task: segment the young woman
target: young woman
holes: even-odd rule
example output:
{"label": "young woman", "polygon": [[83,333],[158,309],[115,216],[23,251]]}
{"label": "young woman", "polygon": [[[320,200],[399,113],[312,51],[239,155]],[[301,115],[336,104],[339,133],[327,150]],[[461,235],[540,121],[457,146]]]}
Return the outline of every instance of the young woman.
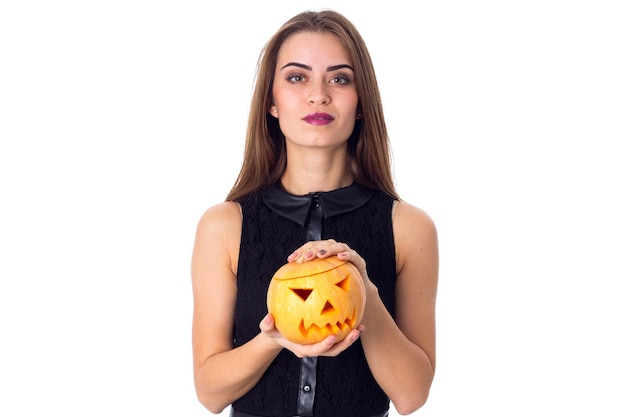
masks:
{"label": "young woman", "polygon": [[[365,43],[353,25],[337,12],[302,12],[285,23],[267,44],[261,56],[249,119],[244,161],[239,176],[225,202],[209,208],[199,220],[192,262],[194,304],[193,327],[194,376],[198,398],[211,412],[218,413],[232,403],[231,416],[306,416],[351,417],[387,416],[391,399],[398,413],[408,414],[423,406],[428,396],[435,369],[435,308],[438,274],[438,246],[435,226],[427,214],[398,197],[392,179],[388,138],[376,77]],[[366,284],[366,305],[361,324],[339,343],[333,335],[316,344],[300,345],[288,341],[275,329],[273,317],[266,312],[266,291],[274,272],[282,265],[303,256],[305,261],[335,255],[356,265]]]}

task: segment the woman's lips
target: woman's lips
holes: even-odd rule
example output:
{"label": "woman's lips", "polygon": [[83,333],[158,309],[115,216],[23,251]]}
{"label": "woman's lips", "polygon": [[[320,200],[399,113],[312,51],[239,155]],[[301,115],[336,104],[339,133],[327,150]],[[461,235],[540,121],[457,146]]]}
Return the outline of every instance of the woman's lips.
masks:
{"label": "woman's lips", "polygon": [[306,116],[305,116],[303,120],[310,124],[315,125],[325,125],[331,123],[334,119],[331,115],[324,113],[313,113],[315,114],[310,114]]}

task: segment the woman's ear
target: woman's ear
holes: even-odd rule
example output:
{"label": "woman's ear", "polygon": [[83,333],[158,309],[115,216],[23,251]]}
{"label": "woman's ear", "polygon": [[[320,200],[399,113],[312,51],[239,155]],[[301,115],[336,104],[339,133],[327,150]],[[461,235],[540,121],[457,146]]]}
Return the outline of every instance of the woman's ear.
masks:
{"label": "woman's ear", "polygon": [[272,116],[276,118],[278,118],[278,114],[277,107],[275,105],[271,105],[269,110],[268,113]]}

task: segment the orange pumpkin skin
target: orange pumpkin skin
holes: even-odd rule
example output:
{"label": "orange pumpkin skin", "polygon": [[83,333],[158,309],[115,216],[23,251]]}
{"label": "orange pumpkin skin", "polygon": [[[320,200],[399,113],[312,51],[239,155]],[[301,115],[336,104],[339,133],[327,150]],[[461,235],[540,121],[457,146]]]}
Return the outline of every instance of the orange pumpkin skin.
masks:
{"label": "orange pumpkin skin", "polygon": [[341,260],[335,256],[325,258],[318,258],[303,263],[293,262],[287,263],[277,270],[270,283],[267,294],[267,309],[273,316],[277,330],[286,338],[294,342],[302,344],[316,343],[331,335],[335,335],[340,342],[345,336],[361,322],[365,306],[365,288],[363,280],[356,267],[350,262]]}

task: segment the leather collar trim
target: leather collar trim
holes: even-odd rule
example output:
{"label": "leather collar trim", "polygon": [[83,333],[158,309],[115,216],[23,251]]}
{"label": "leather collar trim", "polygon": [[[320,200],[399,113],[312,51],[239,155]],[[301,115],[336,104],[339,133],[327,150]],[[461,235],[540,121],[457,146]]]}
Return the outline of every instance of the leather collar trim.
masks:
{"label": "leather collar trim", "polygon": [[287,192],[281,187],[278,182],[263,192],[262,197],[263,201],[276,213],[303,226],[305,225],[311,208],[313,199],[317,197],[323,212],[323,217],[327,218],[352,211],[364,205],[374,194],[373,190],[357,183],[352,183],[350,186],[327,192],[314,192],[303,195],[294,195]]}

